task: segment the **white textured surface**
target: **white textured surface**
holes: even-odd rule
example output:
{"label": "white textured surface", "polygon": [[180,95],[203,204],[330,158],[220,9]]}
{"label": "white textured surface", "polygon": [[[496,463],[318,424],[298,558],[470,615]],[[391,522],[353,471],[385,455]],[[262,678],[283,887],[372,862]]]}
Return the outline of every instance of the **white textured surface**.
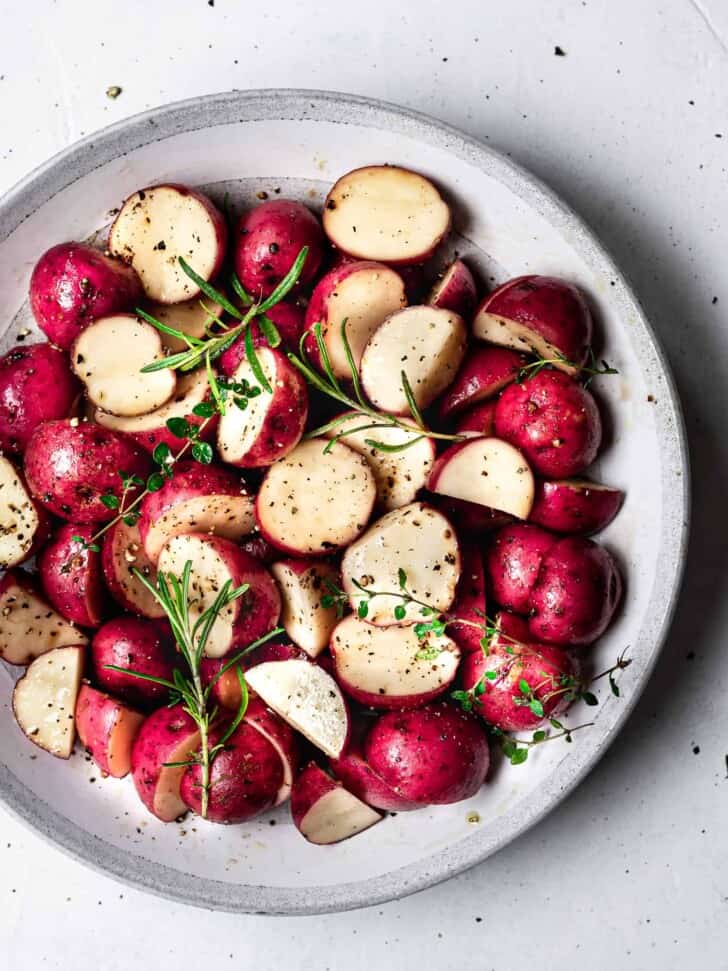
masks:
{"label": "white textured surface", "polygon": [[[728,463],[722,430],[728,352],[725,212],[728,56],[728,13],[721,2],[609,0],[497,3],[480,0],[411,0],[398,11],[383,0],[367,0],[367,21],[332,0],[247,9],[232,0],[180,0],[168,15],[136,0],[111,5],[36,0],[31,6],[0,1],[4,40],[0,69],[0,190],[78,136],[154,104],[230,87],[305,86],[346,90],[390,99],[434,114],[494,143],[548,181],[593,224],[633,280],[671,356],[686,408],[693,452],[696,498],[692,555],[681,609],[659,671],[632,720],[603,763],[569,801],[537,829],[478,869],[422,895],[372,910],[322,918],[277,919],[204,914],[132,892],[65,859],[0,814],[0,951],[8,968],[127,968],[143,961],[163,968],[219,961],[231,966],[355,969],[464,966],[512,971],[583,959],[590,968],[677,968],[699,953],[704,967],[723,969],[728,935],[728,842],[725,836],[728,666],[720,637],[726,625],[723,502]],[[105,89],[117,83],[124,91],[115,102],[105,97]]]}

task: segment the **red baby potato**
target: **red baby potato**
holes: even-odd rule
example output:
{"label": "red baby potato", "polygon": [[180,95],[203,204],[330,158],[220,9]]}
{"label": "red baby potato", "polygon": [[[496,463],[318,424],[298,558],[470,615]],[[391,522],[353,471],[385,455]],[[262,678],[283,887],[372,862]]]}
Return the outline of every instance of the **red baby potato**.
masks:
{"label": "red baby potato", "polygon": [[622,590],[621,576],[613,557],[602,547],[590,540],[579,537],[566,537],[555,542],[543,557],[537,580],[530,592],[529,604],[530,608],[529,627],[532,637],[538,640],[562,645],[579,646],[591,644],[606,630],[621,598]]}
{"label": "red baby potato", "polygon": [[419,706],[443,694],[454,681],[460,659],[460,651],[455,641],[448,636],[437,637],[433,635],[420,639],[412,626],[377,627],[360,619],[354,614],[341,620],[332,634],[331,645],[336,680],[345,692],[356,701],[372,707],[404,709]]}
{"label": "red baby potato", "polygon": [[[210,770],[208,804],[206,817],[209,821],[219,823],[241,823],[251,819],[273,806],[283,780],[283,767],[278,753],[271,743],[256,729],[243,722],[235,730],[215,757]],[[189,809],[200,815],[202,807],[202,769],[199,764],[185,769],[179,793]],[[215,745],[226,727],[224,722],[210,732],[210,744]]]}
{"label": "red baby potato", "polygon": [[331,769],[347,788],[351,792],[364,802],[379,809],[391,812],[410,811],[420,807],[420,803],[410,799],[406,799],[375,773],[363,755],[361,744],[355,744],[348,747],[339,758],[330,760]]}
{"label": "red baby potato", "polygon": [[526,356],[510,349],[490,346],[480,346],[471,350],[467,355],[454,380],[440,402],[440,416],[445,419],[483,401],[494,397],[505,387],[517,378],[519,373],[528,360]]}
{"label": "red baby potato", "polygon": [[291,452],[269,468],[259,490],[256,500],[256,519],[262,536],[279,549],[294,556],[325,555],[349,544],[364,530],[371,514],[376,496],[376,483],[366,459],[350,448],[338,442],[332,449],[327,439],[315,438],[302,442]]}
{"label": "red baby potato", "polygon": [[532,471],[522,453],[514,446],[499,438],[471,437],[450,447],[437,458],[428,480],[428,489],[436,493],[522,519],[527,519],[533,503],[534,481]]}
{"label": "red baby potato", "polygon": [[[133,617],[119,617],[107,622],[96,633],[91,644],[91,664],[95,682],[102,688],[136,706],[147,708],[165,703],[169,695],[168,689],[162,685],[136,677],[124,672],[131,671],[172,682],[177,659],[171,637],[160,623]],[[111,670],[109,666],[120,667],[123,671]]]}
{"label": "red baby potato", "polygon": [[461,572],[450,614],[471,624],[453,623],[448,625],[447,632],[462,651],[480,650],[480,642],[483,635],[482,631],[470,624],[483,625],[486,613],[486,600],[485,579],[482,552],[479,545],[461,543]]}
{"label": "red baby potato", "polygon": [[218,614],[212,626],[205,648],[207,657],[220,657],[231,651],[246,647],[275,627],[280,616],[281,604],[280,594],[273,578],[260,562],[242,550],[232,541],[219,536],[191,533],[173,537],[161,550],[158,563],[158,571],[181,577],[188,560],[191,564],[189,613],[192,625],[204,611],[212,606],[224,584],[229,581],[231,590],[245,584],[248,588],[244,594],[232,602]]}
{"label": "red baby potato", "polygon": [[274,805],[280,805],[289,798],[293,782],[297,772],[300,760],[300,747],[299,738],[290,725],[265,705],[261,698],[251,697],[244,718],[244,722],[262,734],[277,752],[281,760],[283,771],[282,781],[275,799]]}
{"label": "red baby potato", "polygon": [[15,684],[12,697],[12,708],[17,724],[29,740],[42,749],[59,758],[68,759],[72,754],[76,731],[74,712],[83,673],[86,649],[82,646],[66,646],[56,648],[32,661],[23,675]]}
{"label": "red baby potato", "polygon": [[[406,306],[407,302],[404,283],[400,275],[392,269],[380,263],[371,261],[348,261],[333,268],[320,279],[313,291],[306,313],[305,326],[310,329],[317,323],[321,324],[322,336],[335,376],[350,380],[351,372],[342,335],[342,325],[346,320],[346,337],[350,346],[354,363],[358,367],[365,347],[371,336],[387,317]],[[307,340],[307,349],[312,360],[319,362],[319,351],[315,339],[312,334]]]}
{"label": "red baby potato", "polygon": [[[116,517],[116,511],[103,504],[101,497],[110,493],[121,499],[122,489],[121,472],[145,477],[149,469],[148,457],[125,437],[97,425],[71,420],[46,422],[38,427],[29,441],[25,456],[25,476],[31,492],[50,512],[64,519],[79,523],[95,523],[109,521]],[[134,497],[136,489],[132,487],[127,496],[127,501]]]}
{"label": "red baby potato", "polygon": [[26,665],[35,658],[55,648],[86,644],[86,635],[54,610],[39,593],[35,579],[22,570],[8,570],[0,580],[0,658],[7,663],[17,665]]}
{"label": "red baby potato", "polygon": [[[99,317],[132,310],[143,297],[141,282],[135,270],[120,260],[112,258],[84,243],[69,242],[54,246],[41,256],[33,271],[30,284],[30,305],[36,321],[52,343],[67,350],[85,327]],[[56,418],[64,415],[47,416]]]}
{"label": "red baby potato", "polygon": [[0,568],[4,569],[21,564],[33,555],[48,538],[50,531],[50,517],[42,506],[33,499],[19,470],[6,458],[0,455]]}
{"label": "red baby potato", "polygon": [[500,528],[486,555],[485,565],[489,591],[500,605],[518,613],[528,614],[530,610],[530,594],[537,580],[544,557],[556,541],[556,537],[535,525],[514,523]]}
{"label": "red baby potato", "polygon": [[491,437],[495,435],[495,413],[497,402],[493,400],[487,400],[470,408],[459,416],[455,428],[455,433],[461,435]]}
{"label": "red baby potato", "polygon": [[[305,310],[297,304],[282,301],[268,310],[266,315],[276,327],[281,337],[281,349],[298,352],[300,339],[305,329]],[[222,374],[231,377],[241,363],[247,359],[244,337],[241,335],[235,342],[220,355],[217,363]],[[255,347],[268,347],[268,343],[261,331],[257,321],[253,321],[252,328]]]}
{"label": "red baby potato", "polygon": [[283,199],[276,199],[261,204],[242,216],[236,229],[234,260],[235,270],[245,289],[255,298],[268,296],[288,273],[303,247],[309,248],[299,282],[302,287],[315,277],[323,257],[324,237],[318,220],[311,211],[299,202]]}
{"label": "red baby potato", "polygon": [[358,834],[381,820],[381,816],[331,777],[315,763],[311,761],[296,779],[291,793],[291,812],[295,826],[308,841],[317,845],[331,845]]}
{"label": "red baby potato", "polygon": [[472,273],[462,260],[457,259],[446,267],[442,274],[433,287],[425,302],[429,305],[452,311],[467,319],[473,312],[477,297],[476,285]]}
{"label": "red baby potato", "polygon": [[33,432],[43,422],[66,418],[72,411],[81,387],[71,371],[66,354],[45,342],[12,349],[0,359],[0,446],[4,451],[18,453],[24,451]]}
{"label": "red baby potato", "polygon": [[142,543],[138,524],[129,525],[119,520],[104,534],[101,556],[102,565],[106,586],[118,604],[131,613],[151,619],[164,617],[164,611],[151,593],[136,575],[137,570],[151,585],[156,585],[157,572],[156,568],[145,552]]}
{"label": "red baby potato", "polygon": [[588,535],[604,529],[617,515],[624,499],[624,493],[619,489],[583,480],[544,480],[537,482],[534,503],[528,520],[560,533]]}
{"label": "red baby potato", "polygon": [[75,711],[76,727],[79,739],[101,771],[103,776],[122,778],[131,771],[131,755],[134,739],[145,717],[122,702],[86,684],[82,684],[77,698]]}
{"label": "red baby potato", "polygon": [[[260,393],[247,399],[247,407],[243,410],[231,403],[220,418],[217,433],[218,452],[224,462],[244,468],[265,467],[286,455],[297,445],[303,433],[308,413],[308,393],[305,378],[288,360],[283,352],[262,346],[257,352],[258,361],[271,389],[260,388]],[[244,358],[233,373],[233,381],[260,387],[250,362]]]}
{"label": "red baby potato", "polygon": [[174,395],[171,400],[154,411],[134,417],[122,417],[97,409],[94,413],[94,421],[103,427],[123,433],[148,452],[152,453],[158,444],[164,443],[176,454],[183,446],[186,441],[171,432],[167,424],[171,419],[181,420],[198,428],[198,437],[203,441],[213,440],[219,416],[204,419],[192,413],[194,408],[209,398],[209,387],[206,372],[203,368],[188,374],[180,374]]}
{"label": "red baby potato", "polygon": [[466,352],[467,335],[463,319],[452,312],[424,306],[412,306],[392,314],[377,329],[370,338],[362,354],[360,366],[361,383],[369,400],[380,410],[398,415],[408,415],[410,410],[402,376],[405,372],[415,401],[421,410],[427,407],[452,383]]}
{"label": "red baby potato", "polygon": [[[38,559],[39,573],[44,592],[57,611],[68,620],[84,627],[98,627],[101,623],[108,608],[108,596],[104,583],[100,553],[88,548],[85,544],[92,545],[95,529],[92,524],[64,524],[58,530],[51,541],[45,546]],[[75,536],[80,536],[84,543],[77,542]]]}
{"label": "red baby potato", "polygon": [[411,170],[389,165],[372,165],[353,170],[339,179],[331,189],[324,204],[323,225],[327,236],[336,248],[359,259],[377,260],[394,265],[424,262],[448,233],[450,226],[450,209],[434,185],[425,177]]}
{"label": "red baby potato", "polygon": [[584,297],[576,287],[559,278],[532,275],[517,278],[506,282],[484,299],[479,308],[473,324],[474,335],[478,338],[497,344],[536,354],[567,373],[577,373],[585,360],[592,338],[592,318]]}
{"label": "red baby potato", "polygon": [[489,653],[475,652],[465,657],[461,670],[461,680],[464,690],[473,691],[474,709],[490,724],[504,731],[525,731],[534,729],[549,717],[555,717],[568,707],[576,687],[576,666],[567,652],[555,646],[533,643],[505,642],[491,647]]}
{"label": "red baby potato", "polygon": [[237,540],[247,535],[253,527],[253,500],[240,476],[231,470],[218,466],[205,466],[193,461],[181,461],[175,465],[174,476],[166,480],[161,489],[146,496],[142,502],[139,529],[145,552],[151,562],[156,564],[163,546],[176,535],[193,532],[222,536],[227,539]]}
{"label": "red baby potato", "polygon": [[453,803],[474,796],[484,782],[489,766],[489,748],[485,732],[476,719],[447,703],[440,702],[406,712],[388,712],[380,717],[368,734],[365,744],[366,757],[373,770],[400,795],[421,805]]}
{"label": "red baby potato", "polygon": [[140,189],[125,200],[110,230],[108,245],[112,254],[131,264],[137,272],[148,297],[160,303],[175,304],[195,297],[201,292],[178,263],[182,256],[195,272],[206,281],[212,280],[222,266],[227,243],[227,225],[224,217],[207,196],[186,186],[169,183]]}
{"label": "red baby potato", "polygon": [[197,725],[181,704],[170,707],[160,708],[146,718],[136,736],[132,750],[132,778],[139,797],[149,811],[163,822],[171,822],[187,812],[188,806],[179,794],[186,766],[168,764],[185,762],[195,757],[199,750],[200,737]]}
{"label": "red baby potato", "polygon": [[496,434],[521,450],[536,471],[545,477],[566,478],[582,472],[596,457],[601,443],[602,431],[600,414],[593,396],[579,383],[562,371],[545,369],[520,384],[512,384],[503,391],[496,407]]}

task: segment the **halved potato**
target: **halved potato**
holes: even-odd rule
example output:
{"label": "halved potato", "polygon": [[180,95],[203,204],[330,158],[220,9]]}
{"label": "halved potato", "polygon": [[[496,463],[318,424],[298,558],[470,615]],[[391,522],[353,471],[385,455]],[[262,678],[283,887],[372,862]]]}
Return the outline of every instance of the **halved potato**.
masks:
{"label": "halved potato", "polygon": [[23,677],[16,683],[13,694],[13,711],[19,727],[33,743],[56,757],[68,759],[72,753],[75,736],[75,709],[85,661],[85,649],[81,646],[69,646],[55,649],[37,658],[30,664]]}

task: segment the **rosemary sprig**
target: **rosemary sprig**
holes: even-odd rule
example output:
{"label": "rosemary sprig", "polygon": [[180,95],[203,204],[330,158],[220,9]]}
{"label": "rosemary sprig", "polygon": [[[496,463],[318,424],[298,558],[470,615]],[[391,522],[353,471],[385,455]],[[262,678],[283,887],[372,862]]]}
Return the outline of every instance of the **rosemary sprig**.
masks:
{"label": "rosemary sprig", "polygon": [[[588,375],[582,385],[586,388],[596,376],[618,374],[618,370],[610,366],[605,360],[601,360],[601,366],[590,346],[588,353],[587,360],[581,367],[556,350],[554,358],[545,358],[537,354],[537,360],[521,367],[516,377],[516,383],[520,384],[529,378],[534,377],[545,368],[565,365],[577,372],[579,376]],[[536,354],[535,349],[530,352]]]}
{"label": "rosemary sprig", "polygon": [[[392,445],[373,439],[365,439],[367,446],[383,452],[393,453],[405,450],[424,438],[455,442],[463,441],[465,436],[435,432],[427,427],[415,399],[405,371],[401,372],[402,388],[416,427],[399,417],[378,411],[366,402],[361,390],[358,372],[346,331],[347,320],[343,319],[341,326],[342,344],[346,355],[354,397],[349,394],[335,375],[324,339],[321,323],[316,323],[305,331],[299,342],[299,353],[288,352],[288,359],[304,376],[310,385],[323,394],[339,402],[362,418],[362,425],[334,436],[327,445],[325,451],[329,451],[338,440],[348,434],[373,428],[399,428],[411,434],[402,444]],[[324,435],[351,418],[351,414],[343,414],[308,432],[305,437],[312,438]],[[306,342],[312,335],[315,341],[323,373],[319,372],[311,362],[306,351]]]}
{"label": "rosemary sprig", "polygon": [[[192,562],[187,560],[180,577],[172,573],[159,572],[155,586],[138,570],[133,571],[138,580],[143,584],[163,610],[170,624],[180,653],[187,667],[186,675],[177,668],[171,681],[109,664],[108,669],[162,685],[170,691],[170,704],[181,704],[198,727],[200,735],[200,751],[187,761],[165,764],[171,766],[199,765],[201,772],[201,817],[206,818],[209,802],[210,770],[216,756],[223,748],[241,722],[247,710],[248,693],[244,675],[239,663],[243,656],[281,632],[282,628],[277,628],[248,646],[226,662],[206,686],[202,684],[201,665],[207,643],[218,616],[230,604],[246,594],[249,588],[247,583],[234,588],[229,580],[221,588],[212,604],[192,622],[189,609],[189,596]],[[222,675],[234,665],[241,689],[241,702],[235,715],[215,744],[210,745],[210,733],[219,716],[218,708],[210,703],[212,689]]]}

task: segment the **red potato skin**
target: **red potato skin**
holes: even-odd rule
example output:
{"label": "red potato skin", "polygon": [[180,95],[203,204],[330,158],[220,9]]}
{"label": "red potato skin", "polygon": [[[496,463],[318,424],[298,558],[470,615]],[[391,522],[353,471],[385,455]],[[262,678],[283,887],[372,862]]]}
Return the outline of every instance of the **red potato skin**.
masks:
{"label": "red potato skin", "polygon": [[[119,701],[87,684],[83,684],[80,689],[75,710],[76,727],[79,739],[101,771],[103,776],[122,778],[131,770],[131,751],[133,738],[144,720],[144,716]],[[119,728],[127,722],[129,745],[120,751],[114,744]]]}
{"label": "red potato skin", "polygon": [[331,769],[349,791],[363,801],[376,808],[391,812],[411,811],[421,807],[421,803],[411,799],[406,799],[374,772],[366,760],[360,746],[349,745],[338,759],[330,760]]}
{"label": "red potato skin", "polygon": [[261,533],[256,531],[256,532],[245,538],[240,542],[240,547],[252,556],[259,560],[266,565],[270,565],[281,557],[279,550],[269,543]]}
{"label": "red potato skin", "polygon": [[545,369],[520,384],[512,384],[504,390],[497,403],[495,416],[496,434],[521,450],[535,471],[544,477],[555,478],[567,478],[582,472],[596,457],[601,443],[602,433],[601,419],[595,400],[588,390],[562,371]]}
{"label": "red potato skin", "polygon": [[464,262],[458,259],[449,264],[433,287],[426,301],[428,305],[456,313],[467,320],[472,316],[477,300],[477,289],[472,273]]}
{"label": "red potato skin", "polygon": [[[466,657],[461,667],[461,682],[464,689],[470,691],[480,682],[484,687],[483,693],[474,698],[474,709],[490,724],[504,731],[528,731],[537,727],[550,717],[555,717],[567,709],[570,702],[563,689],[563,677],[577,677],[576,665],[567,652],[557,647],[539,643],[517,644],[505,642],[491,647],[489,654],[474,652]],[[544,716],[534,714],[519,686],[521,680],[527,681],[535,699],[542,703]],[[496,671],[497,677],[493,680],[484,677],[486,671]]]}
{"label": "red potato skin", "polygon": [[[283,301],[271,308],[266,314],[278,329],[281,337],[281,348],[298,353],[300,339],[305,329],[305,310],[297,304]],[[222,374],[231,377],[241,362],[246,359],[244,340],[241,335],[218,359],[217,364]],[[265,347],[269,346],[260,330],[258,323],[253,321],[254,347]]]}
{"label": "red potato skin", "polygon": [[154,799],[158,782],[165,763],[170,759],[185,738],[190,740],[190,757],[199,749],[199,735],[197,727],[190,715],[185,712],[181,704],[170,707],[161,708],[149,715],[145,720],[136,736],[132,750],[132,777],[137,792],[143,804],[154,814]]}
{"label": "red potato skin", "polygon": [[515,613],[526,614],[530,613],[530,593],[537,581],[544,557],[558,538],[537,526],[515,522],[500,529],[486,555],[485,564],[488,590],[496,602]]}
{"label": "red potato skin", "polygon": [[52,343],[66,350],[89,323],[101,317],[133,310],[143,298],[143,290],[137,273],[132,267],[83,243],[69,242],[54,246],[41,256],[32,273],[30,285],[30,306],[36,321]]}
{"label": "red potato skin", "polygon": [[146,710],[164,704],[168,701],[169,693],[167,687],[120,672],[109,670],[107,666],[111,665],[171,681],[178,662],[171,636],[162,623],[131,617],[123,616],[109,621],[98,630],[93,639],[91,647],[91,665],[95,683],[103,689],[135,706]]}
{"label": "red potato skin", "polygon": [[270,709],[264,703],[259,697],[253,695],[250,699],[244,718],[244,722],[263,734],[270,741],[280,748],[279,756],[284,763],[284,776],[283,785],[276,796],[276,806],[289,798],[289,782],[286,776],[290,771],[290,782],[294,779],[301,761],[301,746],[300,737],[286,722]]}
{"label": "red potato skin", "polygon": [[295,827],[300,830],[303,820],[311,808],[324,796],[342,784],[334,780],[321,768],[314,762],[310,762],[303,769],[296,779],[291,792],[291,814]]}
{"label": "red potato skin", "polygon": [[535,500],[528,520],[554,532],[578,535],[589,535],[605,528],[616,516],[620,509],[624,499],[624,494],[620,489],[602,488],[590,488],[590,483],[583,481],[555,481],[541,480],[536,483]]}
{"label": "red potato skin", "polygon": [[[157,446],[162,443],[168,445],[174,455],[185,445],[185,440],[174,435],[163,423],[157,427],[138,432],[125,432],[123,436],[132,441],[147,453],[152,454]],[[186,421],[193,425],[200,427],[204,421],[208,422],[199,434],[200,441],[210,442],[214,440],[220,415],[216,414],[208,419],[192,414],[184,416]],[[206,400],[210,400],[208,395]]]}
{"label": "red potato skin", "polygon": [[35,429],[44,422],[67,418],[72,414],[81,386],[71,371],[66,354],[46,342],[12,349],[0,359],[0,450],[11,453],[23,453]]}
{"label": "red potato skin", "polygon": [[[221,675],[215,682],[210,693],[213,700],[225,709],[232,711],[239,710],[242,700],[242,693],[235,668],[230,668]],[[202,683],[206,687],[212,683],[214,678],[223,667],[226,662],[224,658],[209,658],[203,657],[200,664],[200,671]]]}
{"label": "red potato skin", "polygon": [[[454,616],[481,625],[485,623],[486,602],[485,578],[482,552],[479,546],[461,542],[461,571],[454,602],[449,612]],[[481,650],[480,642],[484,632],[466,624],[455,623],[448,626],[447,633],[456,643],[463,653]]]}
{"label": "red potato skin", "polygon": [[246,453],[236,463],[228,459],[228,464],[243,468],[261,468],[269,466],[278,459],[283,457],[297,445],[303,434],[308,416],[308,391],[305,378],[288,360],[282,351],[267,348],[267,353],[275,359],[275,377],[270,381],[273,388],[272,400],[256,438]]}
{"label": "red potato skin", "polygon": [[268,296],[291,268],[302,248],[308,245],[309,251],[297,287],[304,286],[316,277],[324,252],[324,235],[318,220],[303,204],[292,200],[278,199],[265,202],[242,216],[236,229],[234,260],[235,269],[242,284],[253,297]]}
{"label": "red potato skin", "polygon": [[44,593],[53,607],[66,619],[83,627],[99,627],[108,611],[109,600],[104,581],[100,553],[85,548],[71,538],[76,534],[90,544],[96,528],[90,524],[65,524],[60,527],[51,541],[45,546],[38,559],[39,573]]}
{"label": "red potato skin", "polygon": [[516,379],[523,366],[528,363],[528,356],[507,348],[483,345],[470,350],[465,359],[453,382],[441,400],[439,410],[441,419],[445,419],[483,401],[494,397],[505,387]]}
{"label": "red potato skin", "polygon": [[463,535],[481,534],[491,531],[511,522],[513,517],[507,514],[489,507],[468,501],[435,493],[429,497],[429,501],[439,509],[456,525],[459,533]]}
{"label": "red potato skin", "polygon": [[[212,465],[206,466],[192,460],[188,461],[183,460],[176,464],[173,478],[167,479],[161,489],[146,496],[141,504],[141,514],[139,520],[139,530],[142,543],[146,545],[146,539],[151,527],[178,505],[191,500],[216,495],[238,497],[246,493],[246,486],[240,475],[225,467]],[[192,523],[187,531],[194,532]]]}
{"label": "red potato skin", "polygon": [[502,643],[506,646],[515,642],[527,643],[531,639],[527,619],[517,614],[502,610],[495,615],[494,622],[497,632],[494,636],[492,643]]}
{"label": "red potato skin", "polygon": [[455,430],[456,434],[490,437],[495,436],[495,414],[497,401],[493,400],[487,400],[470,408],[459,416]]}
{"label": "red potato skin", "polygon": [[544,556],[537,580],[531,591],[529,629],[534,639],[554,644],[575,647],[588,646],[605,632],[622,597],[622,578],[613,557],[602,547],[593,541],[580,537],[568,537],[558,540]]}
{"label": "red potato skin", "polygon": [[365,756],[374,771],[400,795],[421,805],[450,804],[473,796],[483,785],[490,763],[487,735],[476,719],[447,703],[438,703],[405,712],[389,712],[381,716],[369,732],[365,744]]}
{"label": "red potato skin", "polygon": [[[30,438],[25,456],[25,476],[32,494],[52,513],[63,519],[81,523],[97,523],[111,521],[116,515],[116,511],[108,508],[101,501],[101,495],[112,493],[121,499],[122,489],[120,471],[145,478],[150,469],[148,457],[125,437],[96,425],[72,420],[46,422],[39,426]],[[128,494],[129,501],[135,495],[136,489],[131,489]]]}
{"label": "red potato skin", "polygon": [[[211,822],[228,824],[241,823],[251,819],[273,806],[283,779],[283,768],[279,754],[268,740],[256,729],[243,722],[236,729],[216,756],[210,770],[209,799],[206,818]],[[201,811],[202,777],[202,766],[196,765],[187,769],[183,776],[180,791],[181,797],[190,809],[199,815]],[[220,739],[224,724],[211,731],[210,741],[213,745]]]}
{"label": "red potato skin", "polygon": [[477,310],[512,320],[529,327],[559,350],[561,354],[578,368],[584,363],[591,342],[593,325],[590,310],[581,292],[574,286],[563,280],[553,277],[534,275],[527,275],[507,281],[485,298]]}

